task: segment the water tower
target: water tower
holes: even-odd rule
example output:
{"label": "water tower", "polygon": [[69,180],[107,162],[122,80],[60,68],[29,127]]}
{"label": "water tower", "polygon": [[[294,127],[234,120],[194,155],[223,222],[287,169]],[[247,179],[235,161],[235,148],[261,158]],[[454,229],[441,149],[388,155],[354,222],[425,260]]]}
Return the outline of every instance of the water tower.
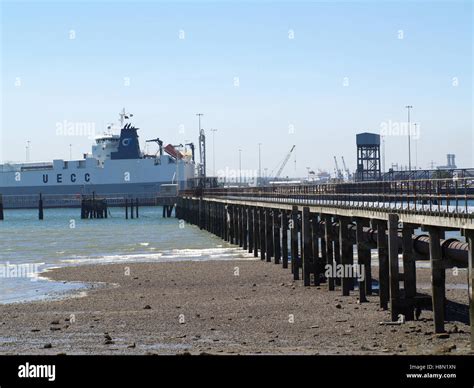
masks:
{"label": "water tower", "polygon": [[356,135],[357,151],[357,160],[356,181],[373,181],[381,179],[380,147],[380,135],[372,133],[365,132]]}

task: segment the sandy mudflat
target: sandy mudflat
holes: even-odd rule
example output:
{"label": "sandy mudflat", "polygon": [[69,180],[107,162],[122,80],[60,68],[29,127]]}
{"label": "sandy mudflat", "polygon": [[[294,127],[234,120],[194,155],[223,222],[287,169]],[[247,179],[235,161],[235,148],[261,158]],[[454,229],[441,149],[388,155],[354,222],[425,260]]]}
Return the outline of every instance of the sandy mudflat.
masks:
{"label": "sandy mudflat", "polygon": [[[341,291],[328,292],[325,283],[320,287],[303,287],[300,281],[293,283],[291,273],[274,264],[251,260],[232,261],[118,264],[60,268],[47,273],[50,278],[69,281],[106,282],[111,286],[89,289],[86,297],[0,306],[0,354],[174,354],[187,352],[194,354],[427,354],[437,353],[464,354],[469,352],[469,327],[460,321],[448,322],[445,327],[451,332],[446,339],[437,338],[433,333],[432,312],[422,312],[421,320],[396,326],[381,326],[379,322],[390,320],[389,312],[379,310],[377,296],[369,296],[369,303],[357,304],[357,291],[348,297],[341,297]],[[447,297],[467,305],[467,290],[448,289]],[[429,274],[424,270],[419,273],[420,282],[429,283]],[[447,283],[457,281],[448,275]],[[51,344],[52,348],[44,348],[45,344]],[[465,276],[458,282],[466,283]],[[126,275],[127,266],[131,274]]]}

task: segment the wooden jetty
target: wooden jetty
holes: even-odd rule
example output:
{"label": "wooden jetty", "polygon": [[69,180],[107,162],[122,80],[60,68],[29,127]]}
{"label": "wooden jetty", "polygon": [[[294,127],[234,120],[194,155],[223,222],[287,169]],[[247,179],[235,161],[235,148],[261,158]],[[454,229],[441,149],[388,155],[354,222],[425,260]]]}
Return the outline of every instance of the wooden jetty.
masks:
{"label": "wooden jetty", "polygon": [[[431,180],[416,181],[331,184],[311,186],[261,187],[252,188],[208,189],[198,193],[190,191],[181,193],[177,201],[176,217],[206,230],[268,262],[288,268],[289,256],[294,280],[302,279],[304,286],[317,286],[324,282],[330,292],[339,289],[345,297],[355,290],[354,275],[343,272],[342,276],[327,275],[327,268],[353,268],[353,250],[356,246],[358,262],[366,277],[358,285],[358,299],[362,303],[373,293],[371,277],[371,249],[377,250],[378,256],[379,303],[382,308],[390,310],[392,320],[397,321],[402,314],[405,320],[415,320],[423,308],[433,309],[435,333],[445,332],[445,270],[454,267],[468,269],[468,281],[471,334],[471,346],[474,350],[474,294],[473,287],[474,213],[468,202],[474,200],[472,189],[473,182],[469,179]],[[429,260],[432,274],[431,298],[416,293],[416,260]],[[447,230],[459,230],[465,238],[465,242],[443,237]],[[415,235],[414,230],[421,227],[428,235]],[[402,259],[402,267],[398,264],[400,254]]]}

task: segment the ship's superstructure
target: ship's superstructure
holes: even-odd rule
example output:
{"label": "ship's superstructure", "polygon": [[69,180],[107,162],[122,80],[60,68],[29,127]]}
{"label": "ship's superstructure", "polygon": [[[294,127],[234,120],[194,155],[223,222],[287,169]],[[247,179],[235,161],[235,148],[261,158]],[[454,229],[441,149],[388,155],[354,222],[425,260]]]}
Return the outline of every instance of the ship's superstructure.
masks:
{"label": "ship's superstructure", "polygon": [[148,194],[159,193],[162,185],[179,184],[180,189],[189,188],[189,184],[195,176],[195,165],[192,151],[169,144],[164,148],[166,154],[162,152],[152,155],[148,155],[140,150],[138,133],[136,128],[129,123],[124,123],[124,113],[121,113],[120,128],[120,135],[109,133],[96,137],[91,153],[85,154],[83,159],[77,160],[65,160],[59,159],[48,162],[6,163],[0,165],[0,195],[60,194],[90,194],[94,192],[102,195],[125,194]]}

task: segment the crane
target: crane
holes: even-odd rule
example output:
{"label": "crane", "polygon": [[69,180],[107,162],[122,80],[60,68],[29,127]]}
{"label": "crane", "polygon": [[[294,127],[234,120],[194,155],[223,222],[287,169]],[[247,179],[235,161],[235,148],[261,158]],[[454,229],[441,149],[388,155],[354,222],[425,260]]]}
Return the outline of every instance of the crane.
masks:
{"label": "crane", "polygon": [[335,178],[341,180],[343,179],[343,175],[338,165],[337,159],[335,155],[334,157],[335,167]]}
{"label": "crane", "polygon": [[295,147],[295,145],[292,146],[292,147],[281,164],[276,174],[275,173],[275,178],[279,178],[283,170],[290,158],[293,151]]}
{"label": "crane", "polygon": [[163,154],[163,141],[158,138],[154,139],[146,140],[146,143],[152,142],[156,142],[158,144],[159,148],[159,153],[161,157]]}
{"label": "crane", "polygon": [[343,156],[341,156],[344,170],[347,176],[347,179],[350,180],[351,178],[349,169],[347,167]]}

